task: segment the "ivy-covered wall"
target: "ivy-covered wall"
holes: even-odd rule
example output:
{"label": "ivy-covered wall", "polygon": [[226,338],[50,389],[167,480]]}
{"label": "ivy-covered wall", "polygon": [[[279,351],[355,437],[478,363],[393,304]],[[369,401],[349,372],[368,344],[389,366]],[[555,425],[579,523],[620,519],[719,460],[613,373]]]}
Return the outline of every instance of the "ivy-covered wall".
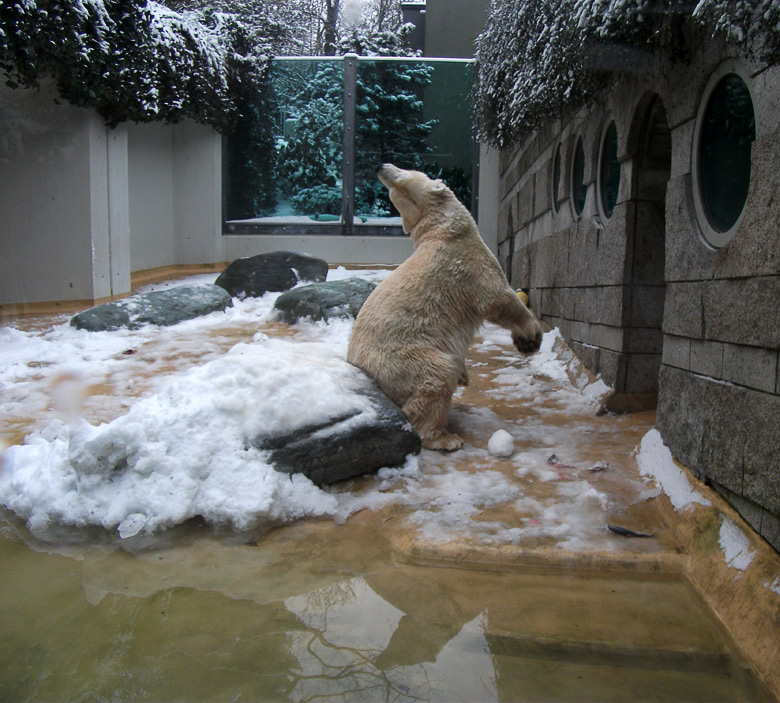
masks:
{"label": "ivy-covered wall", "polygon": [[43,77],[52,77],[61,98],[76,106],[94,108],[111,127],[128,120],[138,122],[178,122],[187,117],[225,132],[240,114],[242,102],[263,79],[268,60],[234,16],[221,13],[177,13],[149,0],[16,0],[0,3],[0,67],[10,87],[39,85]]}
{"label": "ivy-covered wall", "polygon": [[620,74],[645,72],[655,56],[661,56],[669,65],[689,59],[696,50],[714,38],[734,44],[743,54],[772,62],[780,57],[780,4],[773,0],[700,0],[696,2],[670,2],[658,0],[492,0],[486,30],[478,37],[477,56],[478,70],[475,111],[479,139],[499,148],[515,145],[521,138],[551,119],[555,119],[588,103],[610,86]]}

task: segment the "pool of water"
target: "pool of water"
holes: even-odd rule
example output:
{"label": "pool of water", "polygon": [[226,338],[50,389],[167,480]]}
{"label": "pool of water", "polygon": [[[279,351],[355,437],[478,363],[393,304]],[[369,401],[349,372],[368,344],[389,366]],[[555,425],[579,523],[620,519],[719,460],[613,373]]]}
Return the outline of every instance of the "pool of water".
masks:
{"label": "pool of water", "polygon": [[1,573],[0,699],[7,701],[325,701],[757,701],[770,700],[737,650],[684,582],[671,576],[660,579],[592,576],[559,570],[529,572],[491,571],[418,565],[394,551],[383,533],[391,514],[361,512],[341,527],[330,521],[304,521],[261,535],[218,535],[198,524],[185,525],[135,554],[110,544],[57,547],[37,543],[13,526],[4,527],[0,541]]}

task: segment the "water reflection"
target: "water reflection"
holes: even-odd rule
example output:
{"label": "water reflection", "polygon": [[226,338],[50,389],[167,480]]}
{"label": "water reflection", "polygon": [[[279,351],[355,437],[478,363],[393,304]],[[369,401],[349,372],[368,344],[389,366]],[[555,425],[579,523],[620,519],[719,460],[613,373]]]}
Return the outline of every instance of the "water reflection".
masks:
{"label": "water reflection", "polygon": [[427,647],[409,647],[417,640],[426,640],[414,617],[410,617],[377,594],[362,577],[290,599],[284,604],[313,630],[298,634],[291,642],[290,650],[298,660],[298,666],[291,673],[295,681],[291,696],[291,700],[300,701],[334,697],[343,700],[394,700],[398,701],[435,700],[496,700],[495,671],[485,636],[485,619],[483,613],[467,623],[450,639],[427,639]]}
{"label": "water reflection", "polygon": [[626,700],[755,701],[766,700],[742,662],[685,584],[679,582],[588,578],[561,571],[543,574],[497,573],[399,563],[386,540],[389,515],[363,513],[341,526],[326,521],[295,524],[269,533],[255,543],[230,543],[196,530],[162,549],[132,553],[93,546],[72,546],[53,552],[31,550],[8,526],[0,532],[0,590],[4,596],[0,603],[0,698],[11,701],[74,700],[227,701],[231,700],[352,701]]}

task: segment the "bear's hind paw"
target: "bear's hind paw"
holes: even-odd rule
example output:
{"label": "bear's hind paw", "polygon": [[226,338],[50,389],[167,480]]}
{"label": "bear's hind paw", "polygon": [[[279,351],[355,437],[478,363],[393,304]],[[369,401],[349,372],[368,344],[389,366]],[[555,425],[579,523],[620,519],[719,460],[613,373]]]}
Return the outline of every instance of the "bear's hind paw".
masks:
{"label": "bear's hind paw", "polygon": [[463,439],[457,434],[442,432],[431,436],[422,438],[422,444],[423,448],[427,449],[443,451],[455,451],[461,448],[463,444]]}

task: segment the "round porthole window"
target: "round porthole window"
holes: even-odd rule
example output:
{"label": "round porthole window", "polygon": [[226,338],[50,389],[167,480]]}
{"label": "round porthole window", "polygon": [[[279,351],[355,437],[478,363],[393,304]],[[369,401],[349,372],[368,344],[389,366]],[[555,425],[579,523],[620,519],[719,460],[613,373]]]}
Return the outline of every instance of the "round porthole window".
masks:
{"label": "round porthole window", "polygon": [[585,157],[582,139],[578,138],[574,153],[572,165],[572,179],[571,188],[572,206],[576,216],[580,216],[584,210],[587,193],[587,188],[584,182],[585,168]]}
{"label": "round porthole window", "polygon": [[620,163],[618,159],[618,151],[617,130],[614,120],[608,126],[603,137],[600,153],[599,174],[599,199],[602,215],[607,218],[611,217],[618,199],[620,180]]}
{"label": "round porthole window", "polygon": [[561,151],[562,145],[558,143],[553,161],[553,166],[551,186],[551,197],[552,207],[555,214],[559,213],[560,205],[561,192],[560,192],[562,169],[562,158]]}
{"label": "round porthole window", "polygon": [[743,214],[751,179],[751,148],[756,136],[755,115],[751,93],[745,78],[736,71],[721,71],[711,79],[700,110],[695,139],[694,166],[696,211],[706,243],[715,248],[722,247],[734,237]]}

